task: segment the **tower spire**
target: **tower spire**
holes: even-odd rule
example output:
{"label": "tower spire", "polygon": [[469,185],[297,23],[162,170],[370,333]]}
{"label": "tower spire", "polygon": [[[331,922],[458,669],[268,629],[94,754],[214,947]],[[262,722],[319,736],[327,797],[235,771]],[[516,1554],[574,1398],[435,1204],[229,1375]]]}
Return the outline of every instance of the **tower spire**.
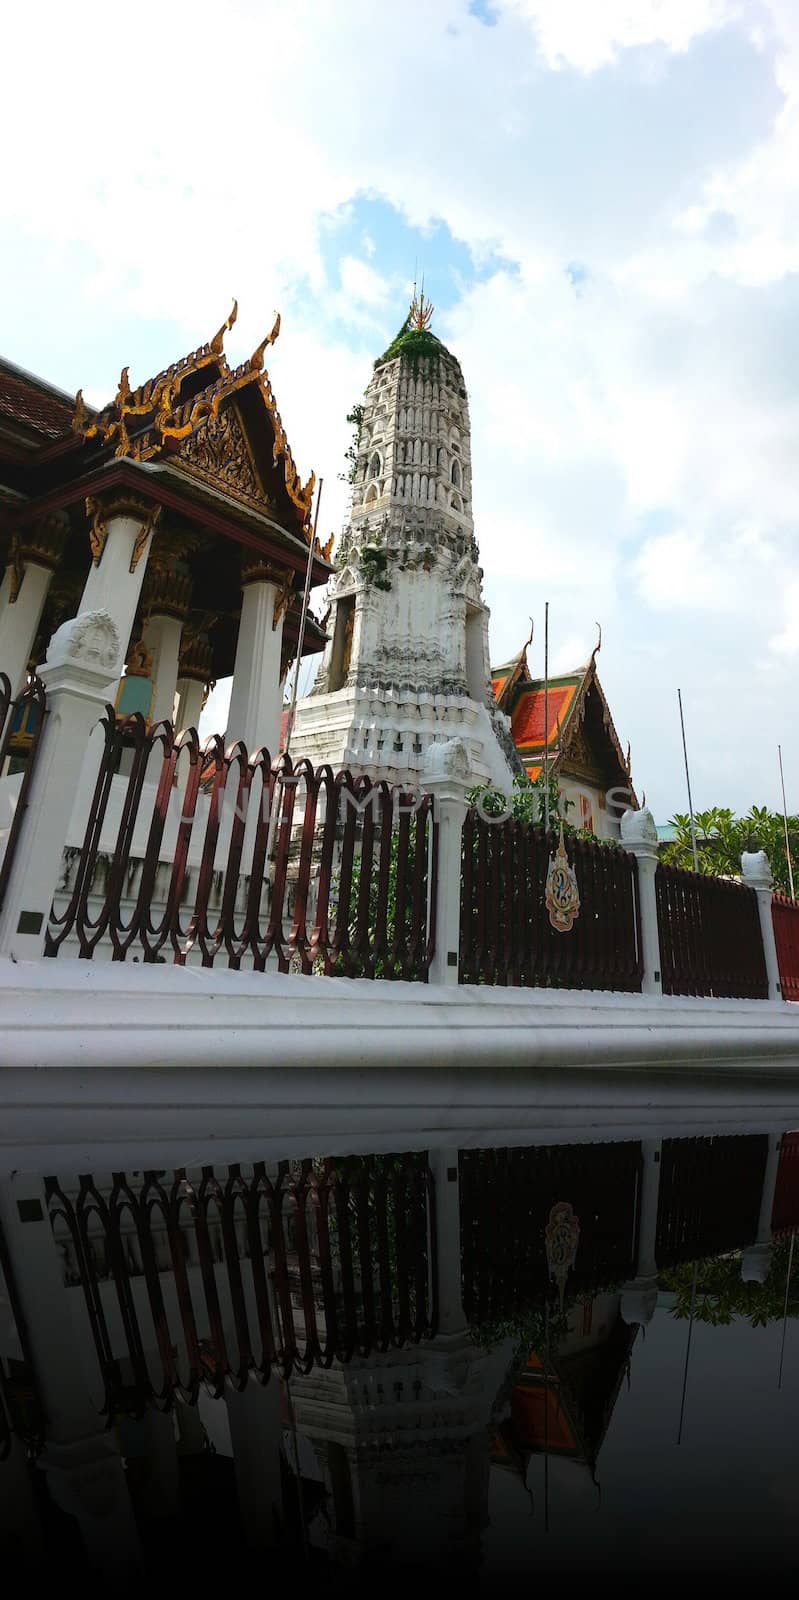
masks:
{"label": "tower spire", "polygon": [[414,282],[414,295],[409,309],[408,320],[409,327],[421,331],[428,329],[435,308],[430,300],[425,298],[424,289],[424,277],[422,277],[421,291],[417,295],[416,282]]}

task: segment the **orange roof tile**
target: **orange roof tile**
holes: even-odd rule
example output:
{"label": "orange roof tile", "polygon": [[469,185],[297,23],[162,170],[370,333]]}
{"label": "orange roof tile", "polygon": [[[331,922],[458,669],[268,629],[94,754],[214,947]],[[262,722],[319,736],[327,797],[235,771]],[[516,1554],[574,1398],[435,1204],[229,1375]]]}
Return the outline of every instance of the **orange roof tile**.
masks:
{"label": "orange roof tile", "polygon": [[522,685],[511,718],[512,735],[517,748],[542,747],[545,742],[550,746],[557,741],[558,725],[563,730],[577,691],[577,684],[573,682],[565,685],[550,685],[548,693],[548,727],[546,741],[544,735],[544,721],[545,695],[542,687]]}

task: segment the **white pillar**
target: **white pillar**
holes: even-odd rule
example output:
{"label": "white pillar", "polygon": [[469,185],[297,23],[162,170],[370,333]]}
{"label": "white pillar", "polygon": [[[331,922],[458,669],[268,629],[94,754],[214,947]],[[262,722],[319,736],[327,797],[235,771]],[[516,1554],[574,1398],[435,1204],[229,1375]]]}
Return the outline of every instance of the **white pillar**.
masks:
{"label": "white pillar", "polygon": [[119,1424],[117,1431],[121,1453],[128,1463],[138,1461],[144,1464],[138,1475],[142,1481],[134,1492],[137,1507],[147,1518],[155,1521],[178,1517],[180,1513],[180,1495],[175,1416],[172,1410],[163,1412],[149,1406],[141,1419],[124,1418]]}
{"label": "white pillar", "polygon": [[142,642],[151,658],[154,689],[151,704],[150,719],[153,724],[162,721],[172,721],[174,717],[174,707],[178,678],[180,647],[183,622],[170,615],[156,614],[148,616],[142,632]]}
{"label": "white pillar", "polygon": [[118,659],[114,676],[118,681],[122,671],[145,574],[155,526],[160,513],[160,507],[150,506],[131,497],[112,501],[87,501],[93,519],[91,533],[92,562],[78,609],[78,617],[88,612],[105,612],[112,619],[119,637]]}
{"label": "white pillar", "polygon": [[280,684],[284,595],[275,579],[268,581],[260,576],[244,584],[228,721],[227,741],[243,740],[250,754],[265,745],[274,759],[278,753],[282,699]]}
{"label": "white pillar", "polygon": [[753,1245],[742,1251],[741,1276],[744,1282],[764,1282],[768,1274],[770,1264],[772,1231],[771,1226],[779,1164],[781,1140],[778,1135],[770,1134],[768,1152],[763,1181],[756,1239]]}
{"label": "white pillar", "polygon": [[8,676],[14,696],[23,687],[29,662],[34,646],[47,594],[53,575],[52,568],[29,561],[23,563],[23,577],[16,600],[12,603],[10,597],[14,580],[12,569],[8,567],[0,593],[0,670]]}
{"label": "white pillar", "polygon": [[756,893],[768,983],[768,999],[781,1005],[782,997],[779,967],[772,913],[773,884],[770,864],[765,851],[751,853],[743,852],[741,859],[743,882],[754,889]]}
{"label": "white pillar", "polygon": [[0,914],[0,955],[9,955],[18,960],[38,958],[42,953],[53,896],[60,874],[63,850],[92,728],[102,715],[119,672],[120,648],[119,633],[108,613],[83,614],[64,623],[51,638],[46,662],[39,672],[47,692],[47,714],[41,736],[26,812]]}
{"label": "white pillar", "polygon": [[639,932],[643,964],[642,981],[642,994],[662,994],[660,950],[655,881],[658,862],[657,830],[650,809],[644,808],[636,811],[628,810],[623,813],[620,825],[621,845],[637,858],[638,892],[640,916]]}
{"label": "white pillar", "polygon": [[122,1462],[114,1435],[107,1430],[89,1395],[63,1280],[63,1270],[53,1235],[42,1185],[38,1178],[16,1174],[0,1183],[0,1218],[12,1264],[37,1387],[45,1419],[45,1444],[38,1464],[46,1473],[50,1493],[58,1506],[77,1520],[90,1561],[103,1569],[133,1575],[139,1568],[140,1550]]}
{"label": "white pillar", "polygon": [[429,983],[457,985],[459,977],[459,962],[463,824],[468,810],[467,795],[471,786],[468,780],[468,757],[463,740],[453,739],[429,746],[426,757],[423,785],[425,790],[433,795],[438,829],[438,886],[436,916],[435,950],[428,977]]}
{"label": "white pillar", "polygon": [[626,1324],[646,1325],[651,1321],[656,1308],[657,1281],[656,1243],[661,1163],[661,1140],[642,1142],[642,1172],[639,1202],[638,1247],[635,1279],[622,1286],[620,1312]]}
{"label": "white pillar", "polygon": [[265,1387],[251,1379],[241,1393],[228,1388],[225,1394],[234,1459],[240,1514],[245,1536],[252,1547],[267,1548],[277,1543],[283,1524],[282,1477],[281,1463],[282,1425],[280,1410],[280,1383],[274,1373]]}
{"label": "white pillar", "polygon": [[205,685],[197,679],[180,676],[177,681],[178,707],[176,719],[176,727],[179,732],[191,727],[198,729],[205,696]]}
{"label": "white pillar", "polygon": [[429,1161],[434,1183],[439,1316],[438,1329],[440,1335],[462,1332],[466,1325],[462,1301],[459,1164],[457,1146],[429,1152]]}

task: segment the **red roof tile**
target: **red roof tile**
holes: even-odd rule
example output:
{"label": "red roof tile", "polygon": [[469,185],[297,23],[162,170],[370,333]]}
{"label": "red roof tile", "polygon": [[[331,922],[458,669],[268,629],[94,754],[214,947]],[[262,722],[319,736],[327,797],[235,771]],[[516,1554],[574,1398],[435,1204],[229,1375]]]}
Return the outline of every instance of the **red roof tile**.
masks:
{"label": "red roof tile", "polygon": [[73,403],[23,373],[15,373],[0,365],[0,414],[34,429],[48,438],[56,438],[68,432],[70,428],[74,409]]}
{"label": "red roof tile", "polygon": [[[538,747],[544,745],[544,713],[545,697],[543,688],[522,685],[511,718],[512,735],[517,748]],[[547,744],[552,745],[557,739],[558,723],[563,730],[578,686],[574,683],[563,686],[550,685],[548,696],[548,729]]]}

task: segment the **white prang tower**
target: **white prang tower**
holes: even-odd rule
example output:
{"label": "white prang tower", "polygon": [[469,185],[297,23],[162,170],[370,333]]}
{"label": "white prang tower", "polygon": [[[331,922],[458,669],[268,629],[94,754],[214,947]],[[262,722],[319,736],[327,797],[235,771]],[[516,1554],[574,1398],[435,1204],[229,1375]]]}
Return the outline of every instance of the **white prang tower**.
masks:
{"label": "white prang tower", "polygon": [[291,753],[413,786],[419,786],[429,745],[458,737],[464,741],[472,780],[509,790],[516,761],[506,717],[495,708],[490,676],[487,609],[483,601],[478,549],[473,530],[469,411],[461,365],[428,328],[433,308],[422,296],[414,300],[400,333],[378,361],[355,418],[357,427],[351,515],[336,554],[336,570],[329,586],[328,641],[312,691],[298,706]]}

